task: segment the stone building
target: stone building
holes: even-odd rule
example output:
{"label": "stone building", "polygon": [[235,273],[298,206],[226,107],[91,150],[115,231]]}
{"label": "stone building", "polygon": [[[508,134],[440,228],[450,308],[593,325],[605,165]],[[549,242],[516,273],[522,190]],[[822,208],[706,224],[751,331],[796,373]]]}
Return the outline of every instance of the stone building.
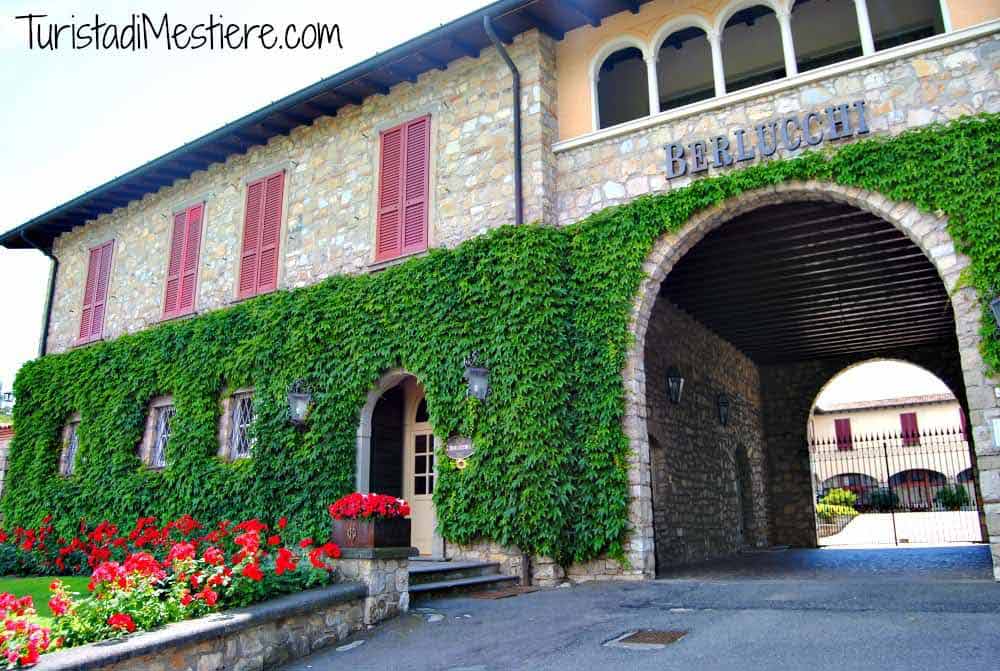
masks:
{"label": "stone building", "polygon": [[[515,222],[561,227],[647,194],[663,193],[770,158],[792,158],[811,148],[834,151],[845,144],[1000,109],[1000,2],[973,0],[668,0],[564,3],[553,0],[503,0],[303,89],[1,235],[6,248],[40,250],[55,259],[42,354],[64,352],[220,309],[260,294],[308,286],[335,275],[363,275]],[[1000,406],[979,349],[982,305],[989,300],[958,280],[969,261],[955,248],[945,218],[873,192],[821,182],[789,182],[733,197],[657,240],[646,259],[630,317],[631,343],[622,376],[623,429],[628,441],[629,530],[622,561],[605,558],[560,567],[544,556],[530,561],[536,579],[647,578],[675,564],[734,554],[744,546],[816,545],[806,434],[813,398],[832,375],[860,361],[890,356],[919,364],[942,378],[969,414],[979,488],[996,561],[1000,565],[1000,439],[991,428]],[[497,558],[511,574],[526,569],[520,551],[488,539],[460,547],[435,533],[434,452],[445,439],[430,426],[422,382],[404,370],[387,370],[358,404],[357,488],[397,492],[417,502],[423,553]],[[252,388],[227,399],[218,454],[235,458],[251,450]],[[150,404],[142,454],[152,468],[166,458],[173,405],[168,396]],[[911,312],[876,313],[881,272]],[[877,256],[852,243],[859,235],[882,251]],[[664,380],[673,376],[684,383],[677,399]],[[804,278],[800,287],[778,286],[792,276]],[[824,272],[806,277],[811,261]],[[899,328],[917,315],[919,328]]]}

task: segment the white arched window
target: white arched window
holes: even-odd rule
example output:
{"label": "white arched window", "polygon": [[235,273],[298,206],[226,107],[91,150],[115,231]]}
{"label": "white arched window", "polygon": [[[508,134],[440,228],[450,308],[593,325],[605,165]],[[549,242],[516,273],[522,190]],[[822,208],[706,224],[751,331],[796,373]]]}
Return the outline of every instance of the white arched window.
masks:
{"label": "white arched window", "polygon": [[866,0],[867,10],[876,52],[882,50],[946,32],[946,28],[940,0]]}
{"label": "white arched window", "polygon": [[658,103],[657,111],[664,111],[713,97],[716,93],[713,63],[713,50],[708,35],[711,30],[707,23],[693,19],[680,19],[665,26],[657,35],[653,42],[656,64]]}
{"label": "white arched window", "polygon": [[793,53],[789,64],[790,36],[786,37],[782,22],[787,26],[787,16],[780,20],[775,8],[766,4],[750,4],[738,3],[731,12],[721,15],[725,22],[721,26],[721,48],[725,80],[725,91],[732,92],[795,74]]}
{"label": "white arched window", "polygon": [[624,38],[605,46],[598,54],[592,66],[595,100],[595,128],[605,128],[650,115],[650,101],[653,95],[649,77],[649,60],[641,42],[630,38]]}
{"label": "white arched window", "polygon": [[861,56],[863,51],[855,0],[797,0],[792,7],[791,24],[797,68],[800,73],[844,60]]}

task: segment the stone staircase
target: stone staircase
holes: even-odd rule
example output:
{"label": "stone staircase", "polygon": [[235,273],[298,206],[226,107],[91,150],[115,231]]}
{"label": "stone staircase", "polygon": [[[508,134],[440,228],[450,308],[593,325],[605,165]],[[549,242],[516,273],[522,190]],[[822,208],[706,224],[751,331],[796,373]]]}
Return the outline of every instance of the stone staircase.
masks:
{"label": "stone staircase", "polygon": [[411,560],[409,564],[409,591],[412,598],[421,598],[429,596],[440,596],[457,592],[480,591],[517,586],[519,578],[515,576],[506,576],[499,573],[499,563],[461,560],[443,561]]}

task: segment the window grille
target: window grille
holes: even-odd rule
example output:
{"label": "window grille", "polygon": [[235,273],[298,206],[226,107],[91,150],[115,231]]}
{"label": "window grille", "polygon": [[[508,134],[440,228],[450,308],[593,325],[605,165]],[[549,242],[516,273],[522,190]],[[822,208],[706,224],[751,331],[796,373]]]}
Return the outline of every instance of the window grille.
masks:
{"label": "window grille", "polygon": [[60,471],[61,475],[66,476],[73,475],[75,468],[75,462],[78,445],[78,436],[77,432],[78,426],[78,422],[73,422],[67,425],[66,437],[60,465]]}
{"label": "window grille", "polygon": [[156,408],[156,418],[154,440],[150,456],[150,466],[154,468],[164,468],[166,465],[166,448],[170,434],[170,424],[175,412],[175,408],[170,405]]}
{"label": "window grille", "polygon": [[242,393],[233,395],[231,409],[230,454],[232,459],[248,458],[251,454],[254,444],[251,428],[254,420],[254,413],[253,398],[251,393]]}

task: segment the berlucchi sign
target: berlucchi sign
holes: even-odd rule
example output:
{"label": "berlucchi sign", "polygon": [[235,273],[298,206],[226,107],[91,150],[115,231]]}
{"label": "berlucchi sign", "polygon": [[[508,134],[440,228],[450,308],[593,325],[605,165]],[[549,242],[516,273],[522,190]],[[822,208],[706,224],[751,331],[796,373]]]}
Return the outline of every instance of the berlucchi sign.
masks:
{"label": "berlucchi sign", "polygon": [[666,145],[666,175],[668,179],[705,172],[710,167],[719,169],[760,157],[765,158],[774,155],[780,147],[788,151],[869,133],[864,100],[830,106],[823,111],[812,111],[799,115],[785,116],[757,124],[750,130],[740,127],[727,134],[718,135],[706,140],[697,140],[688,144],[670,143]]}

